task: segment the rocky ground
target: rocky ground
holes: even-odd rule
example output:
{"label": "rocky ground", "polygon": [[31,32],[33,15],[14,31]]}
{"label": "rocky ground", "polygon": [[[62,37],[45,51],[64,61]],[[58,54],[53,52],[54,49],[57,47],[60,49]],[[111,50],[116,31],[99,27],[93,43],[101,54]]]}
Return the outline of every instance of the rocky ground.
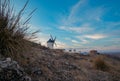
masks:
{"label": "rocky ground", "polygon": [[[47,48],[39,46],[35,47],[33,45],[33,47],[28,53],[19,55],[19,59],[14,59],[8,58],[0,59],[0,81],[120,81],[120,61],[119,59],[115,59],[111,57],[109,57],[105,55],[97,55],[91,56],[87,55],[87,56],[82,55],[75,53],[77,54],[70,53],[66,53],[60,50],[51,50]],[[108,64],[109,67],[108,70],[103,71],[101,70],[96,69],[94,66],[94,59],[98,57],[102,57],[104,61]]]}

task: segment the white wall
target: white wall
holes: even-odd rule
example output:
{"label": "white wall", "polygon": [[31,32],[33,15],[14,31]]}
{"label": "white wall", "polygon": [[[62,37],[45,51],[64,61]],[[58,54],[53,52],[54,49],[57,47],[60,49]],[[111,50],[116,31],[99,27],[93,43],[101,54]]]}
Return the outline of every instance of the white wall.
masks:
{"label": "white wall", "polygon": [[53,49],[53,43],[47,43],[47,47],[51,49]]}

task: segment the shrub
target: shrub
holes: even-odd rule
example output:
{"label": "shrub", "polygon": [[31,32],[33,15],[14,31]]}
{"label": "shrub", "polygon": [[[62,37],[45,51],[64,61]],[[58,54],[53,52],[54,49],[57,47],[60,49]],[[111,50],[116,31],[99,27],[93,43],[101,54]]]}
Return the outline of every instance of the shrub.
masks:
{"label": "shrub", "polygon": [[15,57],[26,49],[28,49],[30,47],[28,41],[29,40],[33,37],[31,36],[34,36],[35,32],[33,33],[28,31],[29,29],[29,28],[28,24],[32,14],[33,11],[34,13],[34,10],[31,12],[25,20],[24,22],[21,21],[24,11],[28,3],[28,0],[22,9],[17,13],[14,13],[14,9],[11,4],[10,0],[0,0],[0,54],[6,57],[10,56],[11,57]]}
{"label": "shrub", "polygon": [[93,63],[94,63],[94,67],[99,70],[105,71],[109,70],[109,68],[108,64],[104,61],[102,57],[99,57],[95,58],[95,59]]}

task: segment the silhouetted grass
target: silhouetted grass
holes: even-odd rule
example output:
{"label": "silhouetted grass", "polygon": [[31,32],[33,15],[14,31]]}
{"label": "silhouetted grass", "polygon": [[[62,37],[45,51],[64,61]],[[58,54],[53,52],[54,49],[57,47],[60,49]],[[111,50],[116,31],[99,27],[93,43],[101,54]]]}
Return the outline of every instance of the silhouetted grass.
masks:
{"label": "silhouetted grass", "polygon": [[26,20],[22,22],[21,20],[24,13],[24,11],[28,3],[28,0],[25,4],[21,10],[17,13],[14,12],[14,8],[11,4],[10,0],[0,0],[0,54],[6,57],[10,56],[11,57],[16,57],[16,56],[30,47],[29,43],[27,41],[31,39],[35,39],[33,37],[36,32],[30,33],[32,32],[27,31],[29,30],[29,28],[28,24],[33,12],[35,11],[33,10],[29,15],[28,13],[28,17],[25,17],[27,18],[23,20]]}

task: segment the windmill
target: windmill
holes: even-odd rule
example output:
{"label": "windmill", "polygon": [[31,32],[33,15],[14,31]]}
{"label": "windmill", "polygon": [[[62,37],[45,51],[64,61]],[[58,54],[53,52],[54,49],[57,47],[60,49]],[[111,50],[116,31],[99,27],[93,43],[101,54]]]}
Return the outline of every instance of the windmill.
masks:
{"label": "windmill", "polygon": [[47,42],[47,47],[51,49],[53,49],[54,45],[57,46],[56,42],[55,44],[56,38],[56,36],[54,39],[52,35],[50,35],[50,38]]}

